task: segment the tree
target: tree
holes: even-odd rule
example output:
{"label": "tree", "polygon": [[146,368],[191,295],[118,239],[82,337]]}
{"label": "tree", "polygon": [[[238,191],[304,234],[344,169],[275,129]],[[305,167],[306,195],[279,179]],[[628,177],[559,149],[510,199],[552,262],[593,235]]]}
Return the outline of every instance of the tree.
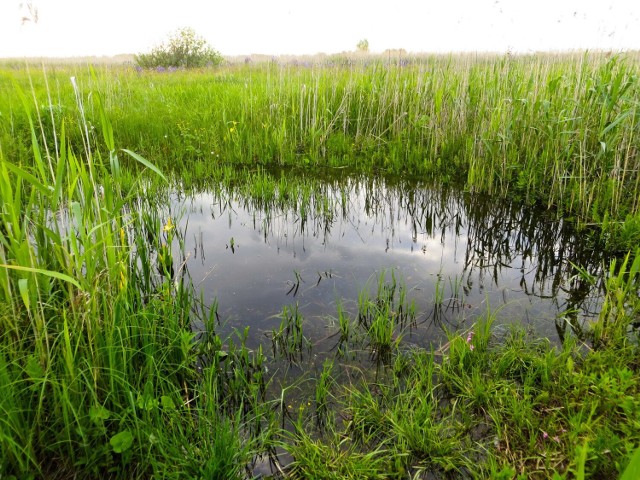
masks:
{"label": "tree", "polygon": [[369,50],[369,43],[367,39],[363,39],[359,41],[356,46],[358,51],[363,53],[367,53]]}
{"label": "tree", "polygon": [[143,53],[135,56],[136,63],[141,67],[146,68],[165,67],[178,67],[193,68],[219,65],[223,60],[222,55],[211,47],[205,39],[197,34],[192,28],[186,27],[178,30],[169,36],[166,42],[154,47],[150,53]]}

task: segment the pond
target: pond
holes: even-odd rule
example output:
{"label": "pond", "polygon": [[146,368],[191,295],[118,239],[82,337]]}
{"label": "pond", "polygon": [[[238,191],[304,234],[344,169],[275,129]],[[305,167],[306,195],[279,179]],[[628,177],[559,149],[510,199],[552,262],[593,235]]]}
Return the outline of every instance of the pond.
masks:
{"label": "pond", "polygon": [[408,323],[395,325],[394,334],[406,344],[427,347],[445,342],[447,331],[468,329],[479,318],[494,313],[498,325],[518,324],[527,326],[537,334],[557,341],[567,328],[587,321],[598,311],[602,296],[598,285],[584,279],[576,265],[593,275],[600,273],[601,251],[577,234],[570,223],[555,219],[553,212],[524,204],[416,181],[345,176],[340,179],[306,181],[303,188],[286,190],[283,181],[265,197],[264,191],[221,188],[185,195],[175,195],[171,209],[183,234],[183,257],[186,270],[207,304],[217,303],[220,331],[227,334],[250,326],[249,346],[268,345],[282,321],[283,307],[301,315],[304,338],[320,352],[335,347],[340,311],[355,321],[361,314],[363,298],[375,299],[378,290],[393,286],[405,309],[415,313]]}

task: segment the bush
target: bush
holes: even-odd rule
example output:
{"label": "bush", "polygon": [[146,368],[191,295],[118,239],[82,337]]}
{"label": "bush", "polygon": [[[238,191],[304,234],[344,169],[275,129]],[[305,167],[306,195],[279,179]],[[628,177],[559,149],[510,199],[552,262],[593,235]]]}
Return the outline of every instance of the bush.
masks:
{"label": "bush", "polygon": [[193,68],[219,65],[223,60],[222,55],[211,47],[204,38],[196,34],[194,30],[190,28],[183,28],[178,30],[168,38],[166,42],[153,48],[151,52],[139,54],[135,58],[137,65],[143,68],[170,67],[176,67]]}

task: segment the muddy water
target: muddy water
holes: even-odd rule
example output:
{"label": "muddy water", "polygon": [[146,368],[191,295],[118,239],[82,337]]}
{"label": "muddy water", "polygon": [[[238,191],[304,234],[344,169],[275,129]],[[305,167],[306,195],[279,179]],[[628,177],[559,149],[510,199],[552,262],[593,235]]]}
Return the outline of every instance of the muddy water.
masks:
{"label": "muddy water", "polygon": [[337,331],[336,314],[338,302],[354,319],[358,312],[358,294],[365,288],[375,293],[381,275],[406,286],[408,302],[415,302],[417,321],[402,332],[404,341],[424,346],[443,341],[445,330],[464,329],[491,310],[501,324],[523,324],[554,340],[568,324],[561,318],[570,317],[573,322],[585,322],[598,310],[599,290],[579,277],[576,264],[597,275],[600,262],[599,251],[585,243],[567,222],[555,220],[550,212],[514,201],[506,202],[453,189],[446,189],[413,182],[392,182],[375,179],[350,178],[316,185],[302,192],[276,191],[270,200],[228,191],[202,192],[177,201],[172,208],[180,217],[179,229],[184,235],[184,251],[188,273],[209,304],[217,300],[222,332],[250,326],[252,344],[267,343],[270,332],[279,326],[283,306],[297,305],[304,318],[304,335],[317,345]]}

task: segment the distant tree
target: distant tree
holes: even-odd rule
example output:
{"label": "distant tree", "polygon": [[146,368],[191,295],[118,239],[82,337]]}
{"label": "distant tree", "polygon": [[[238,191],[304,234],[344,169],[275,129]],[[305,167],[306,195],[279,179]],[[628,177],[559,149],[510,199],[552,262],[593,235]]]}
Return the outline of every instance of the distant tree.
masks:
{"label": "distant tree", "polygon": [[135,56],[136,63],[141,67],[145,68],[168,67],[178,67],[193,68],[219,65],[223,60],[222,55],[211,47],[205,39],[197,34],[192,28],[186,27],[178,30],[169,36],[167,41],[153,48],[150,53],[142,53]]}
{"label": "distant tree", "polygon": [[360,52],[367,53],[369,50],[369,43],[367,39],[363,39],[359,41],[356,46],[358,51]]}

